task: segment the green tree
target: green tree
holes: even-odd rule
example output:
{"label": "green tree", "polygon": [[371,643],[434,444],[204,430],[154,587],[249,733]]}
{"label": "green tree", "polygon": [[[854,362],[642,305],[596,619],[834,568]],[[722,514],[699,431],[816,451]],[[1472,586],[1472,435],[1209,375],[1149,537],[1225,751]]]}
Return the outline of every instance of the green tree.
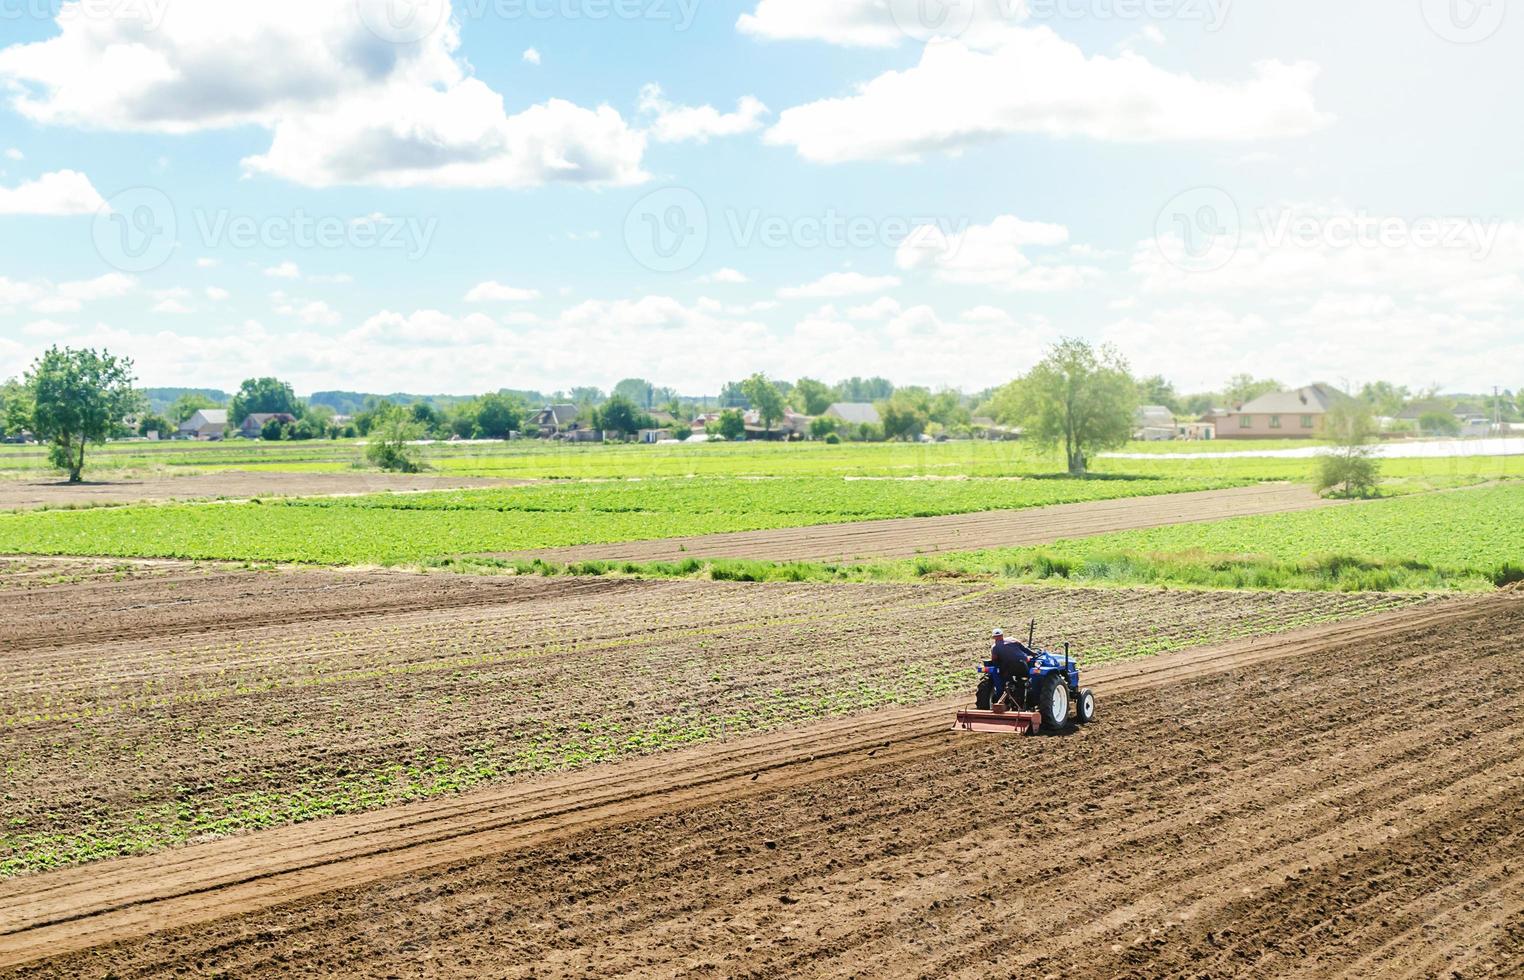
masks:
{"label": "green tree", "polygon": [[1432,435],[1447,436],[1455,437],[1460,435],[1462,430],[1461,422],[1451,413],[1442,411],[1432,411],[1421,414],[1419,421],[1419,425],[1422,432]]}
{"label": "green tree", "polygon": [[877,405],[885,438],[911,440],[917,438],[925,431],[930,419],[930,397],[924,389],[914,388],[898,389],[889,399]]}
{"label": "green tree", "polygon": [[1159,405],[1170,409],[1172,413],[1180,414],[1181,408],[1181,401],[1175,386],[1161,375],[1155,375],[1138,381],[1140,403],[1146,405]]}
{"label": "green tree", "polygon": [[1097,350],[1081,339],[1065,339],[1051,348],[1044,359],[1024,377],[1001,389],[993,400],[997,419],[1004,424],[1022,426],[1027,437],[1046,447],[1062,446],[1070,475],[1085,476],[1092,453],[1125,444],[1132,432],[1134,414],[1139,403],[1136,385],[1125,361],[1109,344]]}
{"label": "green tree", "polygon": [[[24,427],[19,421],[26,413],[27,400],[21,383],[12,378],[0,386],[0,439],[13,432],[19,434]],[[18,421],[12,422],[13,414]]]}
{"label": "green tree", "polygon": [[1361,390],[1360,397],[1380,416],[1394,417],[1401,413],[1411,395],[1409,388],[1382,381],[1366,383]]}
{"label": "green tree", "polygon": [[1228,408],[1234,408],[1263,395],[1282,390],[1283,386],[1277,381],[1270,379],[1257,380],[1247,373],[1241,373],[1230,379],[1223,394]]}
{"label": "green tree", "polygon": [[836,433],[838,423],[836,419],[822,415],[818,415],[810,421],[810,435],[816,439],[824,439],[828,436]]}
{"label": "green tree", "polygon": [[616,432],[627,438],[634,435],[642,428],[648,427],[649,416],[643,414],[635,404],[623,396],[615,395],[593,413],[593,426],[605,432]]}
{"label": "green tree", "polygon": [[175,432],[179,427],[164,417],[148,412],[140,417],[137,432],[139,436],[147,437],[151,433],[157,433],[160,438],[166,438]]}
{"label": "green tree", "polygon": [[229,420],[232,427],[240,427],[248,415],[267,413],[273,414],[282,413],[298,417],[302,415],[303,407],[290,385],[272,377],[245,380],[231,403]]}
{"label": "green tree", "polygon": [[86,445],[102,445],[113,430],[120,427],[124,418],[145,408],[145,400],[133,387],[132,361],[104,352],[53,347],[42,356],[25,376],[25,394],[14,418],[50,446],[50,461],[56,468],[67,471],[70,483],[80,483],[85,463]]}
{"label": "green tree", "polygon": [[1375,457],[1375,447],[1378,431],[1374,415],[1369,404],[1362,400],[1350,398],[1339,400],[1331,406],[1327,415],[1325,433],[1332,445],[1326,453],[1318,458],[1317,483],[1319,491],[1346,498],[1376,496],[1379,479],[1379,464]]}
{"label": "green tree", "polygon": [[417,473],[423,469],[415,443],[423,435],[421,428],[411,417],[410,413],[399,406],[383,403],[373,410],[366,454],[372,465],[389,472]]}
{"label": "green tree", "polygon": [[800,379],[795,383],[791,396],[793,407],[804,415],[818,416],[825,412],[834,401],[832,389],[821,381],[805,377]]}
{"label": "green tree", "polygon": [[656,390],[652,383],[644,379],[638,378],[628,378],[617,383],[612,390],[612,397],[622,397],[638,407],[649,410],[654,404]]}
{"label": "green tree", "polygon": [[778,388],[761,373],[756,373],[741,383],[741,389],[758,416],[764,430],[771,430],[774,423],[784,418],[785,408],[784,399]]}
{"label": "green tree", "polygon": [[523,423],[524,413],[523,407],[516,399],[500,394],[490,394],[484,396],[475,403],[475,430],[482,438],[497,439],[508,439],[512,432],[520,431]]}
{"label": "green tree", "polygon": [[888,399],[895,392],[895,386],[886,379],[879,377],[865,379],[854,377],[839,383],[836,387],[836,400],[847,402],[874,402]]}
{"label": "green tree", "polygon": [[745,437],[745,423],[743,413],[738,409],[727,409],[721,413],[713,427],[716,434],[727,440],[737,440]]}
{"label": "green tree", "polygon": [[193,393],[189,393],[179,397],[170,407],[168,417],[177,427],[188,420],[199,411],[221,407],[215,401],[203,395]]}

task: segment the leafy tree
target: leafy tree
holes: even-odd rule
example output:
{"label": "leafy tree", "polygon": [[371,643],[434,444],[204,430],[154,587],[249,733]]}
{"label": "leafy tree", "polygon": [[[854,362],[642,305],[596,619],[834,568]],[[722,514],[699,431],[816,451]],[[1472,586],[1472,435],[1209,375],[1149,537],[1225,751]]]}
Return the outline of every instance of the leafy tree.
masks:
{"label": "leafy tree", "polygon": [[26,399],[24,390],[18,381],[11,379],[0,385],[0,437],[4,437],[14,429],[18,433],[23,427],[20,423],[12,424],[12,412],[19,418],[25,414]]}
{"label": "leafy tree", "polygon": [[443,413],[424,401],[415,401],[408,410],[411,418],[426,434],[434,434],[442,426],[444,419]]}
{"label": "leafy tree", "polygon": [[1179,413],[1181,409],[1180,397],[1173,384],[1160,375],[1155,375],[1138,381],[1140,403],[1147,405],[1159,405],[1170,409],[1172,413]]}
{"label": "leafy tree", "polygon": [[188,393],[181,396],[173,402],[169,409],[168,418],[174,423],[175,427],[187,421],[199,411],[221,407],[218,403],[206,396],[194,393]]}
{"label": "leafy tree", "polygon": [[1377,428],[1374,415],[1369,404],[1359,399],[1341,399],[1330,407],[1326,421],[1326,434],[1332,443],[1331,449],[1319,458],[1317,476],[1318,490],[1340,497],[1368,497],[1376,494],[1379,480],[1379,465],[1374,456]]}
{"label": "leafy tree", "polygon": [[756,410],[764,430],[771,430],[774,423],[784,418],[785,408],[784,399],[778,388],[761,373],[754,374],[741,384],[742,390],[754,410]]}
{"label": "leafy tree", "polygon": [[158,433],[161,438],[167,437],[178,429],[178,425],[172,424],[167,418],[149,412],[140,417],[137,435],[145,437],[152,433]]}
{"label": "leafy tree", "polygon": [[865,379],[854,377],[839,383],[836,387],[837,400],[848,402],[874,402],[888,399],[895,392],[895,386],[886,379],[879,377]]}
{"label": "leafy tree", "polygon": [[593,419],[594,427],[606,432],[616,432],[625,437],[633,436],[642,428],[649,427],[650,418],[628,399],[619,395],[612,395],[608,401],[594,412]]}
{"label": "leafy tree", "polygon": [[748,409],[753,408],[743,389],[744,382],[728,382],[721,389],[719,396],[719,407],[724,408],[731,408]]}
{"label": "leafy tree", "polygon": [[1031,372],[1002,389],[994,399],[997,420],[1005,424],[1022,426],[1026,435],[1044,446],[1062,446],[1070,475],[1085,476],[1092,453],[1125,444],[1130,437],[1138,401],[1137,388],[1121,355],[1109,344],[1097,350],[1081,339],[1068,339],[1057,343]]}
{"label": "leafy tree", "polygon": [[1456,437],[1460,435],[1462,430],[1461,422],[1451,413],[1440,411],[1432,411],[1421,414],[1419,421],[1420,429],[1426,434]]}
{"label": "leafy tree", "polygon": [[795,383],[791,396],[791,401],[795,410],[810,416],[818,416],[825,412],[834,401],[833,393],[830,387],[820,381],[806,377],[800,379]]}
{"label": "leafy tree", "polygon": [[965,404],[965,400],[961,392],[953,389],[945,389],[928,397],[927,408],[930,420],[945,427],[967,427],[971,422],[971,413]]}
{"label": "leafy tree", "polygon": [[836,433],[838,423],[836,419],[822,415],[818,415],[810,421],[810,435],[816,439],[824,439],[828,436]]}
{"label": "leafy tree", "polygon": [[288,414],[299,418],[303,412],[303,407],[290,385],[272,377],[244,380],[239,391],[234,397],[230,409],[230,424],[235,427],[241,426],[244,420],[251,414]]}
{"label": "leafy tree", "polygon": [[621,397],[642,409],[650,409],[655,403],[655,388],[648,380],[637,378],[628,378],[617,383],[612,390],[612,397]]}
{"label": "leafy tree", "polygon": [[890,398],[877,405],[885,438],[910,440],[917,438],[925,431],[930,419],[930,398],[924,389],[908,388],[899,390]]}
{"label": "leafy tree", "polygon": [[120,427],[124,418],[144,408],[144,400],[133,387],[132,361],[102,352],[51,347],[25,376],[25,393],[9,410],[17,428],[29,428],[39,440],[50,444],[51,465],[68,473],[70,483],[81,483],[87,444],[102,445],[110,434]]}
{"label": "leafy tree", "polygon": [[745,423],[743,413],[738,409],[727,409],[721,413],[719,418],[714,424],[714,430],[718,435],[727,440],[737,440],[745,437]]}
{"label": "leafy tree", "polygon": [[1234,408],[1263,395],[1282,390],[1283,386],[1277,381],[1270,379],[1256,380],[1248,373],[1241,373],[1231,378],[1223,394],[1229,408]]}
{"label": "leafy tree", "polygon": [[373,413],[366,455],[368,460],[378,468],[391,472],[416,473],[422,469],[417,447],[413,443],[422,437],[421,428],[403,408],[383,402]]}
{"label": "leafy tree", "polygon": [[500,394],[489,394],[478,400],[475,405],[475,430],[482,438],[497,439],[508,439],[512,432],[521,430],[524,417],[523,407],[516,399]]}
{"label": "leafy tree", "polygon": [[572,388],[566,400],[580,406],[594,406],[602,403],[608,398],[601,388],[586,386]]}
{"label": "leafy tree", "polygon": [[286,423],[277,418],[270,418],[262,425],[260,438],[265,441],[280,441],[291,438]]}
{"label": "leafy tree", "polygon": [[1412,394],[1408,387],[1395,385],[1389,382],[1379,381],[1365,384],[1359,396],[1381,416],[1394,417],[1401,413]]}

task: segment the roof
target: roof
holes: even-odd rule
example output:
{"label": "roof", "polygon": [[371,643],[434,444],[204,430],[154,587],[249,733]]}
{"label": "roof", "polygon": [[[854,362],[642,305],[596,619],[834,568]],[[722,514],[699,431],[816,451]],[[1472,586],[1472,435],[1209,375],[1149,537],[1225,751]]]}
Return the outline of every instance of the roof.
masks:
{"label": "roof", "polygon": [[1174,423],[1174,414],[1165,406],[1151,405],[1153,406],[1143,406],[1138,410],[1136,418],[1143,425],[1149,427],[1172,427]]}
{"label": "roof", "polygon": [[859,403],[845,402],[843,403],[833,403],[827,410],[826,414],[834,416],[850,424],[879,424],[881,419],[876,407],[870,403]]}
{"label": "roof", "polygon": [[575,404],[567,403],[560,403],[546,406],[538,413],[537,418],[543,418],[549,416],[548,421],[558,426],[573,422],[578,416],[578,408]]}
{"label": "roof", "polygon": [[252,423],[261,426],[273,419],[283,422],[295,421],[295,416],[288,413],[252,413],[245,418],[243,424],[244,428],[248,426]]}
{"label": "roof", "polygon": [[1292,391],[1273,392],[1247,402],[1239,408],[1236,414],[1324,414],[1337,402],[1350,397],[1325,384],[1319,383]]}
{"label": "roof", "polygon": [[183,424],[189,425],[199,419],[203,425],[228,425],[228,411],[224,409],[204,409],[198,411]]}

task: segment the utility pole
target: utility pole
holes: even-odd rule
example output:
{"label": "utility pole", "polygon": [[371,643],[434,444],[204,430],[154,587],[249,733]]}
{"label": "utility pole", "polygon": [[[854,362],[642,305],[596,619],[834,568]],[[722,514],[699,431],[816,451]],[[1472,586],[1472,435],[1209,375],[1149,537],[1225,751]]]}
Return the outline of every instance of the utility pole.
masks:
{"label": "utility pole", "polygon": [[1493,430],[1493,435],[1502,435],[1502,429],[1500,391],[1500,386],[1494,386],[1494,402],[1493,407],[1494,411]]}

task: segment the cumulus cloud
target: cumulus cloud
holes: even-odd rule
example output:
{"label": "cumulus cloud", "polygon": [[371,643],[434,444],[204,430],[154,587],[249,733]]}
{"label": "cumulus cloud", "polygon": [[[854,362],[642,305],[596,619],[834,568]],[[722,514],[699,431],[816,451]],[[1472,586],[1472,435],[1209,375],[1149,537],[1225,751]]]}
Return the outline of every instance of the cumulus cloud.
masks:
{"label": "cumulus cloud", "polygon": [[664,143],[691,142],[706,143],[712,138],[744,134],[761,128],[763,118],[769,110],[761,101],[751,96],[745,96],[738,100],[736,112],[723,113],[708,105],[694,107],[675,105],[666,100],[659,85],[652,83],[642,87],[639,103],[640,111],[651,118],[650,133],[658,141]]}
{"label": "cumulus cloud", "polygon": [[645,139],[608,106],[589,109],[556,99],[509,114],[500,95],[474,77],[458,54],[459,29],[448,20],[420,40],[392,43],[367,26],[385,22],[387,0],[272,0],[252,5],[230,0],[165,5],[160,23],[150,25],[131,17],[57,16],[57,36],[0,49],[0,80],[10,83],[12,108],[38,123],[113,130],[182,133],[254,125],[272,132],[270,149],[244,160],[245,170],[309,185],[524,187],[546,183],[625,184],[640,182]]}
{"label": "cumulus cloud", "polygon": [[275,311],[277,315],[292,318],[308,326],[323,326],[330,327],[339,325],[342,321],[342,316],[327,303],[320,300],[289,300],[282,298],[277,300]]}
{"label": "cumulus cloud", "polygon": [[732,268],[725,267],[700,277],[697,281],[702,284],[745,284],[750,282],[750,278],[743,273]]}
{"label": "cumulus cloud", "polygon": [[911,160],[931,151],[954,151],[1002,136],[1025,133],[1129,142],[1177,140],[1234,141],[1305,135],[1328,124],[1332,117],[1316,109],[1311,89],[1319,69],[1310,63],[1259,62],[1247,82],[1213,82],[1160,68],[1138,55],[1090,56],[1046,27],[1007,29],[998,45],[983,51],[960,40],[938,40],[926,45],[918,64],[902,71],[889,71],[859,86],[854,93],[786,109],[764,138],[771,144],[793,146],[804,158],[825,164],[868,159]]}
{"label": "cumulus cloud", "polygon": [[902,281],[896,276],[870,276],[855,272],[830,273],[813,282],[793,287],[784,287],[777,292],[780,297],[786,299],[835,298],[876,293],[899,286]]}
{"label": "cumulus cloud", "polygon": [[284,261],[276,265],[265,269],[264,273],[267,277],[285,279],[299,279],[301,274],[299,266],[291,261]]}
{"label": "cumulus cloud", "polygon": [[14,188],[0,187],[0,215],[64,216],[96,213],[106,203],[85,174],[70,169],[45,174],[33,180],[23,182]]}
{"label": "cumulus cloud", "polygon": [[1027,221],[1005,214],[987,225],[975,225],[953,233],[933,225],[919,227],[901,244],[896,253],[897,265],[904,270],[930,270],[939,281],[962,285],[984,285],[1012,291],[1052,292],[1075,288],[1101,275],[1097,268],[1067,264],[1038,265],[1025,253],[1031,248],[1054,248],[1068,243],[1069,231],[1062,225]]}
{"label": "cumulus cloud", "polygon": [[938,11],[921,0],[759,0],[754,12],[742,14],[736,23],[739,32],[768,40],[820,41],[845,47],[890,48],[933,36],[954,34],[972,43],[994,43],[1007,29],[1027,18],[1024,4],[1018,0],[975,0],[946,6],[946,20],[939,22],[928,17]]}
{"label": "cumulus cloud", "polygon": [[538,299],[541,294],[537,289],[513,287],[494,281],[487,281],[474,286],[465,296],[466,302],[518,302]]}
{"label": "cumulus cloud", "polygon": [[536,48],[530,47],[523,52],[522,59],[525,63],[538,66],[542,63],[542,57],[540,53]]}

